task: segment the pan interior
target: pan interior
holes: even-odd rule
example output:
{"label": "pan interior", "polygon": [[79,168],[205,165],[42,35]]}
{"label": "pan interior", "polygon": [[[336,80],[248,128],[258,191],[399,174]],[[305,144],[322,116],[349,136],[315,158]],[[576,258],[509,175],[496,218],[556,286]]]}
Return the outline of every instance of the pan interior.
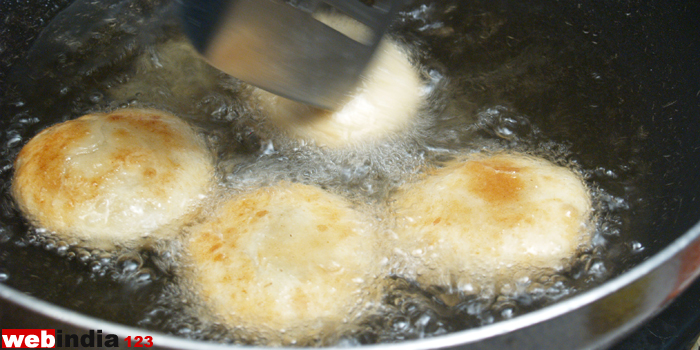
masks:
{"label": "pan interior", "polygon": [[[430,102],[421,112],[422,124],[404,136],[367,148],[335,152],[276,138],[246,101],[251,88],[191,60],[178,27],[174,6],[169,1],[104,1],[99,3],[78,0],[60,12],[40,34],[22,60],[14,60],[11,69],[3,74],[2,124],[2,195],[0,202],[0,282],[34,296],[83,313],[121,323],[193,338],[256,344],[263,341],[204,323],[187,314],[183,296],[175,287],[173,251],[155,244],[138,251],[101,252],[46,238],[23,221],[8,193],[13,161],[22,145],[39,131],[51,125],[93,111],[130,106],[163,108],[182,116],[199,128],[217,152],[222,186],[237,191],[245,183],[269,183],[280,179],[319,184],[368,204],[381,203],[392,190],[428,164],[438,164],[462,152],[481,150],[514,150],[532,153],[581,172],[593,194],[598,221],[592,248],[581,253],[571,270],[534,277],[522,283],[485,286],[481,293],[456,295],[440,288],[423,288],[397,277],[391,277],[391,287],[383,301],[384,313],[335,335],[298,345],[363,344],[409,340],[482,326],[538,309],[604,283],[650,256],[676,237],[669,233],[686,231],[699,215],[682,189],[690,180],[685,174],[692,169],[675,170],[690,157],[679,153],[669,138],[687,122],[681,119],[678,125],[655,125],[686,105],[663,95],[651,98],[650,90],[672,73],[640,74],[639,63],[620,51],[627,49],[619,33],[604,32],[593,15],[598,8],[614,15],[625,11],[593,4],[579,8],[554,1],[531,3],[495,1],[416,1],[403,11],[391,30],[393,37],[409,46],[425,83],[425,93]],[[689,193],[697,193],[697,184],[691,184]]]}

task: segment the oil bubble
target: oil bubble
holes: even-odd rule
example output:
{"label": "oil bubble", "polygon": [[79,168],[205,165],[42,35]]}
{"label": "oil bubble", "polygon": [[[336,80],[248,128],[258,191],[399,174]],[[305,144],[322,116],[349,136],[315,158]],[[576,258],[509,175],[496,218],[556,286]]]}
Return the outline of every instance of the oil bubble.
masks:
{"label": "oil bubble", "polygon": [[120,271],[124,274],[130,274],[140,269],[143,265],[143,261],[140,255],[133,253],[127,253],[120,256],[117,261],[117,266]]}
{"label": "oil bubble", "polygon": [[5,269],[4,268],[0,268],[0,283],[5,282],[9,280],[10,276],[9,272]]}

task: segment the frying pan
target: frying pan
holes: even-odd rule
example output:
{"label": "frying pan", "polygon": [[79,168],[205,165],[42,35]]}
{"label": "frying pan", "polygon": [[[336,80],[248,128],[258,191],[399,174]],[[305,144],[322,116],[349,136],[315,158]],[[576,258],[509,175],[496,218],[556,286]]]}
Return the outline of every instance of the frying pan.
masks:
{"label": "frying pan", "polygon": [[[445,23],[474,33],[463,42],[447,42],[440,31],[427,35],[419,44],[428,55],[442,62],[445,73],[473,63],[473,69],[484,68],[479,62],[504,60],[489,46],[490,34],[481,24],[490,19],[474,9],[487,5],[513,24],[524,18],[534,18],[522,38],[536,41],[543,38],[555,44],[545,53],[570,59],[570,64],[560,66],[553,86],[574,86],[604,77],[599,91],[591,84],[590,96],[574,88],[546,89],[519,97],[509,94],[508,85],[538,84],[528,79],[530,72],[527,68],[513,80],[502,79],[499,86],[484,86],[484,90],[507,97],[518,110],[537,118],[538,126],[556,140],[569,143],[569,149],[583,168],[593,167],[589,180],[601,183],[631,206],[618,220],[622,238],[632,239],[634,249],[609,252],[618,255],[617,264],[610,266],[606,281],[549,306],[489,325],[425,339],[364,346],[402,349],[445,348],[476,349],[559,349],[563,347],[585,349],[605,348],[665,307],[700,274],[700,180],[700,54],[700,3],[693,1],[592,1],[559,1],[555,0],[517,1],[498,0],[489,2],[471,1],[451,2],[458,10],[445,18]],[[66,333],[80,333],[93,329],[125,336],[149,335],[154,337],[156,347],[177,349],[224,346],[203,343],[113,323],[35,298],[5,284],[0,284],[0,327],[5,328],[57,328]],[[10,96],[19,87],[9,78],[25,59],[31,45],[54,17],[72,2],[67,0],[4,1],[0,2],[0,111],[4,123],[19,108]],[[12,212],[12,204],[7,197],[9,164],[3,164],[3,212]],[[591,61],[615,72],[616,79],[605,80],[604,70],[597,77],[584,67]],[[629,181],[615,181],[615,175],[596,173],[595,167],[630,173]],[[486,104],[493,95],[481,94],[463,103],[467,110],[479,104]],[[9,251],[18,248],[4,243],[0,248],[0,276]],[[441,6],[439,1],[418,1],[410,6]],[[530,47],[515,40],[508,45],[524,52]],[[462,83],[479,85],[479,76]],[[543,66],[529,66],[536,70],[550,69]],[[41,79],[27,72],[26,79]],[[2,227],[4,241],[9,227]],[[33,254],[41,250],[30,248],[26,252]]]}

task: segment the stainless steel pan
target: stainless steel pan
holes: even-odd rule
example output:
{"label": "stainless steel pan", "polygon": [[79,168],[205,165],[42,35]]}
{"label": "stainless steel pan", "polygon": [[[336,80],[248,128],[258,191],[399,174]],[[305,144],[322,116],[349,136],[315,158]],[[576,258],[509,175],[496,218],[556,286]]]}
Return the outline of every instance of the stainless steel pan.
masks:
{"label": "stainless steel pan", "polygon": [[[364,347],[415,349],[442,348],[480,349],[553,349],[570,348],[587,349],[604,348],[661,310],[700,274],[700,180],[700,56],[696,54],[700,45],[700,4],[692,1],[673,2],[669,1],[503,1],[488,4],[512,21],[528,17],[534,18],[531,35],[553,35],[564,44],[568,34],[578,46],[561,48],[575,59],[564,76],[575,82],[589,78],[577,76],[577,63],[586,61],[591,48],[606,54],[590,58],[603,60],[604,65],[622,72],[613,89],[624,90],[628,101],[607,101],[608,106],[580,106],[581,111],[558,100],[566,97],[567,91],[548,91],[514,102],[532,114],[543,115],[540,124],[554,135],[569,133],[572,152],[581,154],[579,161],[592,164],[608,164],[631,159],[644,164],[634,170],[638,185],[628,192],[624,182],[613,185],[633,206],[628,216],[621,218],[621,226],[644,250],[633,255],[623,252],[606,282],[548,307],[490,325],[427,339]],[[152,335],[157,347],[178,349],[220,345],[204,344],[171,335],[164,335],[116,324],[72,311],[32,297],[0,283],[0,327],[5,328],[62,328],[66,333],[98,329],[121,336]],[[7,78],[25,57],[27,51],[42,29],[69,1],[36,0],[25,2],[3,1],[0,5],[0,105],[3,118],[15,111],[7,98],[16,87]],[[478,31],[480,21],[489,21],[476,14],[464,11],[452,13],[447,20],[454,28],[475,29],[471,42],[442,43],[439,30],[421,43],[433,56],[445,58],[445,70],[453,69],[484,53],[469,50],[484,44],[489,32]],[[485,4],[478,1],[463,1],[458,8],[471,9]],[[422,1],[411,6],[431,5],[432,1]],[[600,113],[585,112],[587,108],[599,108]],[[562,30],[539,30],[553,26]],[[583,96],[573,100],[586,101]]]}

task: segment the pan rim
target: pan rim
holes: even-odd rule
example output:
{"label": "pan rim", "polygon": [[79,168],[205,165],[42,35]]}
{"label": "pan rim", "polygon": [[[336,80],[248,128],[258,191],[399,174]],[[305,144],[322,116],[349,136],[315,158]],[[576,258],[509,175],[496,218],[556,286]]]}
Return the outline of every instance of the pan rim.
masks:
{"label": "pan rim", "polygon": [[[386,349],[395,350],[448,348],[460,345],[471,344],[554,319],[567,313],[589,305],[629,285],[668,263],[674,262],[674,257],[682,253],[696,241],[700,241],[700,221],[662,250],[628,271],[600,285],[568,299],[540,309],[513,318],[488,325],[424,339],[409,340],[398,343],[386,343],[358,346],[364,349]],[[116,334],[122,338],[126,336],[145,335],[153,337],[156,346],[178,349],[190,349],[201,348],[204,344],[208,348],[277,349],[284,348],[223,344],[194,340],[119,324],[83,314],[25,294],[13,288],[0,283],[0,298],[31,311],[58,321],[84,329],[101,329],[104,333]],[[678,281],[680,288],[674,291],[681,292],[700,275],[700,267],[697,268],[683,280]],[[662,304],[656,305],[657,312],[670,302],[667,297]],[[338,349],[345,348],[336,346],[325,349]]]}

